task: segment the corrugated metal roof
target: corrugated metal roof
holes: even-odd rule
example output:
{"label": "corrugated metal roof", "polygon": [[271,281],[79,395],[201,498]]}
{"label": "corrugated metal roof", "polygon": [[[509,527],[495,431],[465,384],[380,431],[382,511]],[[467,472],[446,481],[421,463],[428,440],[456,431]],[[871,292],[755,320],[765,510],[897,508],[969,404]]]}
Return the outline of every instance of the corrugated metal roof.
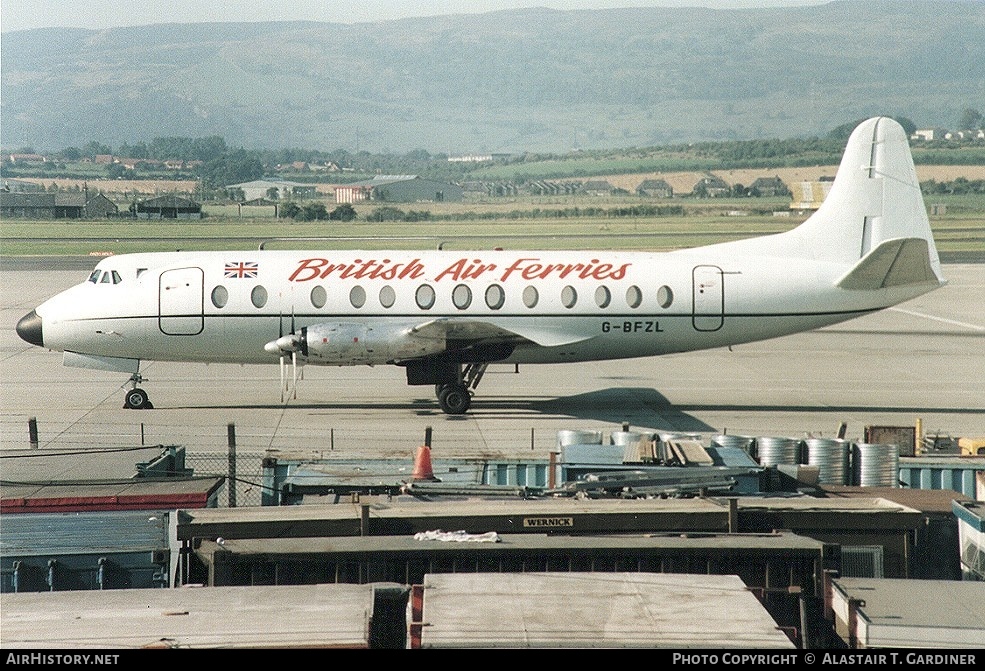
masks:
{"label": "corrugated metal roof", "polygon": [[168,547],[168,512],[161,510],[143,510],[139,511],[118,511],[17,515],[4,514],[0,534],[0,553],[5,559],[22,556],[94,554],[108,552],[137,552],[143,550],[156,550]]}

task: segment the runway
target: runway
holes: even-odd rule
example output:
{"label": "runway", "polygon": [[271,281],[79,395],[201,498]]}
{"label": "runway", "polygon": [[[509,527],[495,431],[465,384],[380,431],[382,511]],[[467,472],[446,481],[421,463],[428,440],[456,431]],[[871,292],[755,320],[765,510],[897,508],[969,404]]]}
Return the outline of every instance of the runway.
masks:
{"label": "runway", "polygon": [[95,447],[149,444],[184,445],[190,454],[225,452],[232,426],[240,453],[261,455],[268,450],[303,450],[342,456],[410,457],[432,427],[432,452],[439,457],[544,458],[555,448],[559,429],[587,429],[609,433],[629,424],[630,430],[781,437],[833,437],[842,421],[848,424],[847,438],[861,442],[865,426],[912,426],[921,419],[925,432],[959,436],[985,436],[985,264],[946,264],[943,269],[949,285],[893,309],[814,332],[723,349],[643,359],[547,366],[490,366],[467,416],[450,416],[440,412],[430,386],[408,387],[400,367],[305,368],[296,397],[281,401],[278,367],[156,363],[141,365],[154,410],[123,410],[123,388],[127,375],[63,367],[61,354],[32,347],[18,338],[13,328],[19,318],[51,295],[85,278],[98,259],[44,259],[4,259],[0,272],[2,298],[0,388],[0,450],[27,449],[29,420],[36,417],[40,449],[74,451]]}

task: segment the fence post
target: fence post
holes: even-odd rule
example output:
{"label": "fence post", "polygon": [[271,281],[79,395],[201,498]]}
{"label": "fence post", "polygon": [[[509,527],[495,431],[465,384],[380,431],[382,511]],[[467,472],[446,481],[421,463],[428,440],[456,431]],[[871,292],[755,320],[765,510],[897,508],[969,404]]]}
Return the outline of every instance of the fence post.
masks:
{"label": "fence post", "polygon": [[30,449],[38,449],[39,445],[38,429],[36,417],[31,417],[28,422],[29,426],[29,431]]}
{"label": "fence post", "polygon": [[227,426],[228,446],[228,504],[230,508],[237,507],[236,492],[237,487],[236,472],[236,447],[235,424],[230,422]]}

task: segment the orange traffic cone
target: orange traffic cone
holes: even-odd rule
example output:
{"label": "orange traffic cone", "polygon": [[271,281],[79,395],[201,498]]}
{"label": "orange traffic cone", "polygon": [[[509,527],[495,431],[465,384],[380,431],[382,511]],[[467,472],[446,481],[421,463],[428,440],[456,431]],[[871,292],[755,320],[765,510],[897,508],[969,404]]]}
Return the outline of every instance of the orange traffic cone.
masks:
{"label": "orange traffic cone", "polygon": [[412,480],[418,481],[423,480],[434,481],[438,479],[434,476],[430,454],[430,447],[425,445],[417,448],[412,475]]}

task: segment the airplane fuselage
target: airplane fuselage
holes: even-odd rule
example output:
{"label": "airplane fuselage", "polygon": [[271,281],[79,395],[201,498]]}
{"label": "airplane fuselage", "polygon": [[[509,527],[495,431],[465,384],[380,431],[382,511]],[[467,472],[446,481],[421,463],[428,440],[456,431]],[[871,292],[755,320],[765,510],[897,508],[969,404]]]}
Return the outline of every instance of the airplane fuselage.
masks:
{"label": "airplane fuselage", "polygon": [[550,363],[640,357],[711,348],[770,338],[837,323],[900,301],[899,291],[855,293],[831,286],[843,269],[825,262],[785,263],[778,258],[700,256],[683,251],[664,253],[586,252],[353,252],[261,251],[235,253],[165,253],[126,255],[105,259],[97,268],[98,277],[63,292],[36,309],[44,321],[44,345],[49,348],[98,356],[167,361],[277,363],[279,357],[263,349],[265,344],[289,332],[319,324],[349,324],[371,329],[362,339],[370,349],[357,348],[337,360],[312,358],[306,363],[330,365],[383,364],[404,358],[398,348],[377,344],[428,320],[479,320],[523,337],[504,363]]}

